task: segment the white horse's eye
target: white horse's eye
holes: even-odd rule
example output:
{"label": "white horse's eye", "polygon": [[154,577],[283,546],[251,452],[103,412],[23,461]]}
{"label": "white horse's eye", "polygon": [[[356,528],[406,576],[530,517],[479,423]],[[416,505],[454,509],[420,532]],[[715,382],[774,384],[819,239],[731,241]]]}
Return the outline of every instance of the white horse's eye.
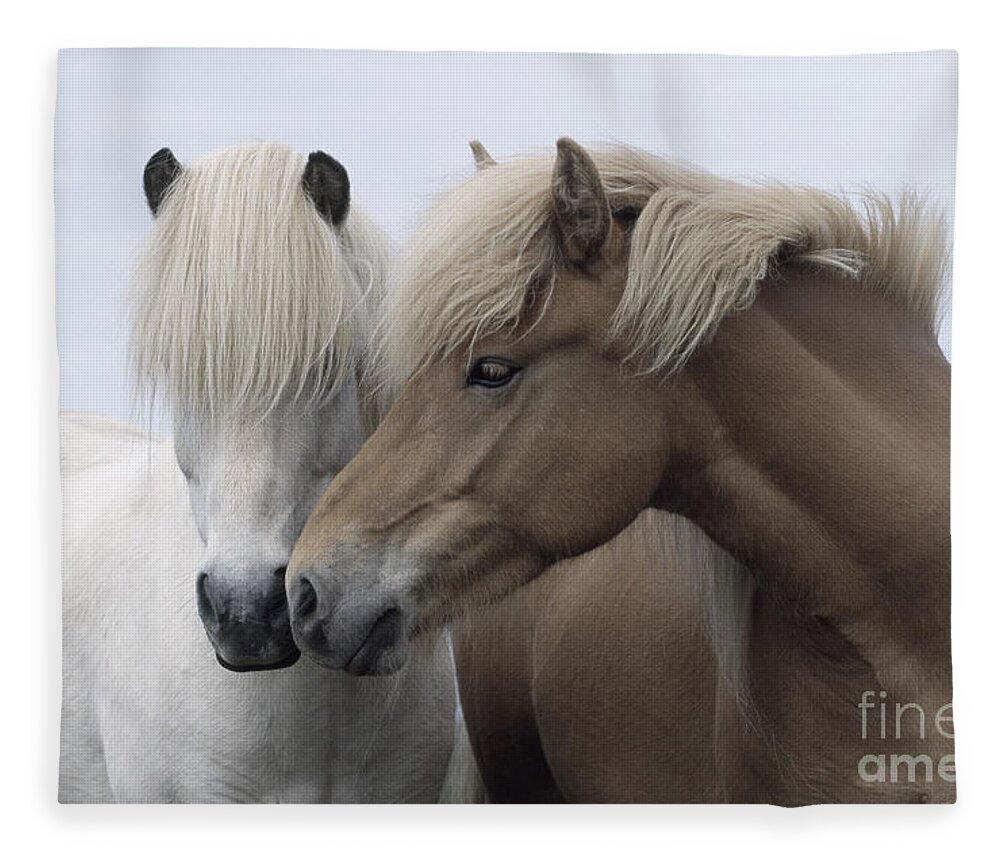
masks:
{"label": "white horse's eye", "polygon": [[488,388],[497,388],[506,385],[513,380],[521,368],[505,358],[486,357],[476,361],[469,370],[467,377],[467,385]]}

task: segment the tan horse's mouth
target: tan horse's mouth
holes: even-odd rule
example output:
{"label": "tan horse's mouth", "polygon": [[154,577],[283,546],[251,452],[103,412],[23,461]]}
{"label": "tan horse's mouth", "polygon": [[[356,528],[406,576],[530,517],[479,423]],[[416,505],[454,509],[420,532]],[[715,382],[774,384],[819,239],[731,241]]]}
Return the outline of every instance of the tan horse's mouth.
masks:
{"label": "tan horse's mouth", "polygon": [[406,661],[407,645],[407,618],[397,601],[380,594],[373,595],[371,599],[329,608],[321,607],[309,577],[304,577],[297,582],[291,615],[291,627],[296,644],[313,661],[326,668],[345,671],[356,676],[384,675],[398,671]]}

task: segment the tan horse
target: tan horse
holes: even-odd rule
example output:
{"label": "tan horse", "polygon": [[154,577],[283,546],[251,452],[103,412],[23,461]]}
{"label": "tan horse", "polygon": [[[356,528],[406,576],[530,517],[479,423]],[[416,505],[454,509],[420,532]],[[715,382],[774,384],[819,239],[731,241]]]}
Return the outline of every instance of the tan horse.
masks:
{"label": "tan horse", "polygon": [[[686,707],[689,715],[667,739],[662,722],[633,735],[632,759],[646,756],[674,775],[642,798],[779,802],[953,800],[948,491],[949,368],[933,336],[944,255],[941,226],[910,200],[897,207],[866,197],[861,213],[837,198],[811,190],[739,186],[629,150],[588,151],[563,138],[556,159],[528,159],[483,170],[443,199],[411,242],[386,330],[387,356],[405,385],[383,424],[327,489],[295,547],[286,581],[298,646],[326,665],[374,674],[402,666],[410,638],[511,592],[559,560],[587,552],[623,531],[645,506],[685,515],[746,566],[747,575],[716,573],[698,599],[686,557],[661,572],[666,586],[656,603],[655,580],[642,584],[603,562],[589,591],[548,576],[511,616],[524,629],[499,629],[494,640],[509,646],[509,666],[528,640],[558,656],[558,625],[578,636],[575,649],[554,660],[565,667],[562,701],[532,715],[543,737],[579,735],[568,715],[585,713],[570,700],[588,685],[597,697],[613,677],[638,700],[675,703],[665,723]],[[564,747],[551,798],[588,799],[612,776],[574,761]],[[629,730],[594,711],[590,733],[628,742]],[[477,692],[466,690],[475,735]],[[567,609],[574,596],[590,615]],[[561,753],[542,747],[548,763]]]}

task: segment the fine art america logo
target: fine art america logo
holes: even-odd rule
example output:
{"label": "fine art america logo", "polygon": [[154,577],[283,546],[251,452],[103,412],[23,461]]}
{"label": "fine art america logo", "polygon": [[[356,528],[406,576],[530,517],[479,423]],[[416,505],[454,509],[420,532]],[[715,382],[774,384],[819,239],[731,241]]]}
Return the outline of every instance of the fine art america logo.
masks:
{"label": "fine art america logo", "polygon": [[[953,728],[952,703],[943,705],[935,711],[929,711],[916,702],[895,703],[893,709],[887,708],[887,692],[868,690],[863,693],[857,706],[860,711],[862,740],[872,742],[879,740],[897,742],[905,740],[927,741],[934,731],[939,738],[954,739]],[[858,762],[858,775],[864,783],[929,783],[937,779],[947,782],[955,783],[955,763],[953,754],[942,755],[935,761],[928,753],[873,753],[862,756]]]}

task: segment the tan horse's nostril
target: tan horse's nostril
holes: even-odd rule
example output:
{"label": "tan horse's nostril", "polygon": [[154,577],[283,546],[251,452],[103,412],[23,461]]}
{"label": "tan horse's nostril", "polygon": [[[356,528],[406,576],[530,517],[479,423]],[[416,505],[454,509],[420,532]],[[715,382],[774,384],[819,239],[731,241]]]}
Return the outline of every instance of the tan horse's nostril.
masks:
{"label": "tan horse's nostril", "polygon": [[300,620],[306,620],[316,613],[318,606],[318,595],[314,586],[306,576],[302,576],[295,591],[293,611],[294,616]]}

